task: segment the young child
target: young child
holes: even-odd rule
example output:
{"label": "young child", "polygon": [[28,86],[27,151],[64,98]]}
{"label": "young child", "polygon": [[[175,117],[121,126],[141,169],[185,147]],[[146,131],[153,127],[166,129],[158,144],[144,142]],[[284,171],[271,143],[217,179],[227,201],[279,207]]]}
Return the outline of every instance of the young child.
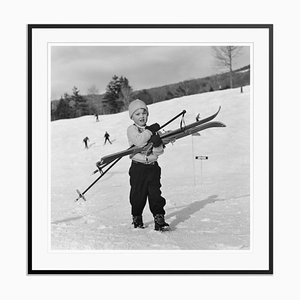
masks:
{"label": "young child", "polygon": [[134,122],[134,124],[130,125],[127,130],[127,135],[130,146],[143,146],[151,142],[153,143],[153,148],[145,153],[141,152],[129,157],[133,160],[132,161],[129,171],[131,188],[130,193],[131,212],[132,214],[134,228],[144,228],[142,214],[148,198],[150,210],[154,218],[155,230],[163,230],[164,227],[169,226],[165,221],[164,217],[165,213],[164,207],[166,203],[165,199],[161,195],[160,184],[161,170],[157,162],[158,156],[163,153],[163,144],[158,134],[156,134],[160,127],[157,123],[147,126],[146,125],[149,113],[146,104],[142,101],[138,99],[133,101],[129,105],[129,116]]}

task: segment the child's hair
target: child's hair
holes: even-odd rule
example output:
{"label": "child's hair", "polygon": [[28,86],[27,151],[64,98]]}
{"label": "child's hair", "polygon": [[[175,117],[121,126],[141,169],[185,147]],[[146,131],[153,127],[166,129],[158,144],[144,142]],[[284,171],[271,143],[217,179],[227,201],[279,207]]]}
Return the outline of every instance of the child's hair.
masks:
{"label": "child's hair", "polygon": [[145,109],[147,113],[148,116],[149,114],[148,108],[147,106],[142,100],[138,99],[135,100],[130,103],[128,108],[130,120],[132,117],[132,116],[136,110],[141,109]]}

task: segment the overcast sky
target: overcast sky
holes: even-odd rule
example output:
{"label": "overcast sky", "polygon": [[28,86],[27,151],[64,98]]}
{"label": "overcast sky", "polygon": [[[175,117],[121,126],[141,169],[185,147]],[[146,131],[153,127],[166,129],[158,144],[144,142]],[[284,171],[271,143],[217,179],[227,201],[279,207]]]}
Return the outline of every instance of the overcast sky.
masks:
{"label": "overcast sky", "polygon": [[[88,89],[92,86],[96,87],[100,94],[104,92],[107,85],[114,75],[127,77],[132,88],[135,90],[160,86],[194,78],[199,78],[214,74],[222,71],[216,64],[216,60],[213,56],[211,47],[207,46],[51,46],[51,100],[58,99],[65,93],[72,94],[72,89],[75,85],[80,91],[80,94],[87,94]],[[243,47],[241,52],[234,65],[234,69],[250,64],[250,47]]]}

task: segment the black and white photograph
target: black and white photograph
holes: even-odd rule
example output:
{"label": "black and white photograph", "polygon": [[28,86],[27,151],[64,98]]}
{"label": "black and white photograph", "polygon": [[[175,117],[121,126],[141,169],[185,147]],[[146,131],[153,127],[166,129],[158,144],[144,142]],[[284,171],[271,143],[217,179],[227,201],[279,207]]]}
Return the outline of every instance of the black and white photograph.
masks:
{"label": "black and white photograph", "polygon": [[[51,46],[51,138],[51,248],[69,250],[87,249],[94,250],[104,249],[145,250],[158,249],[189,250],[250,249],[250,46],[219,46],[221,47],[198,46]],[[98,179],[99,171],[102,178],[87,190],[89,183]],[[156,231],[169,230],[164,235],[154,232],[155,226],[160,228]],[[163,125],[183,111],[181,115],[165,127]],[[83,147],[82,138],[88,138],[90,143]],[[104,138],[109,133],[113,140]],[[131,151],[121,152],[131,146]],[[99,115],[99,123],[94,117]]]}
{"label": "black and white photograph", "polygon": [[[270,208],[272,201],[269,157],[272,151],[271,129],[268,122],[271,113],[272,99],[271,87],[272,65],[268,64],[272,50],[272,27],[266,25],[211,28],[207,26],[103,26],[37,26],[29,25],[31,39],[29,63],[32,87],[32,128],[33,190],[29,205],[32,213],[32,244],[28,244],[32,262],[31,271],[67,272],[71,270],[99,273],[113,272],[235,273],[272,273],[271,252],[272,215]],[[171,263],[171,256],[179,257],[175,263]],[[41,111],[41,118],[36,118],[35,111]],[[93,257],[97,257],[99,262],[93,265]],[[80,259],[71,264],[77,254]]]}

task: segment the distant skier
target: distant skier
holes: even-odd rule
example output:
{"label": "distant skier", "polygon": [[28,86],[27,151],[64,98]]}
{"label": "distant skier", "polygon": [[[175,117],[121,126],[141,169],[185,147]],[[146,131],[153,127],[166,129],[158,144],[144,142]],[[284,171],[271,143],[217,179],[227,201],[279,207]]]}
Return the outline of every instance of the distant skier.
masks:
{"label": "distant skier", "polygon": [[98,114],[95,114],[96,120],[96,122],[99,122],[99,119]]}
{"label": "distant skier", "polygon": [[110,136],[106,130],[104,137],[105,138],[104,145],[105,145],[107,141],[111,144],[112,144],[112,143],[109,138]]}
{"label": "distant skier", "polygon": [[200,113],[198,113],[196,117],[196,118],[197,123],[200,119]]}
{"label": "distant skier", "polygon": [[85,149],[88,149],[89,148],[88,145],[89,138],[87,137],[86,136],[83,140],[83,141],[85,145]]}
{"label": "distant skier", "polygon": [[131,166],[129,172],[131,189],[130,192],[130,202],[134,228],[144,228],[142,214],[148,198],[150,210],[154,218],[155,230],[161,230],[170,225],[165,222],[165,212],[164,208],[166,201],[161,195],[160,184],[161,169],[157,162],[158,156],[164,153],[161,137],[156,133],[160,127],[157,123],[147,126],[146,125],[148,118],[148,109],[145,103],[138,99],[131,102],[128,109],[129,111],[129,116],[134,122],[134,124],[130,125],[127,130],[127,135],[130,146],[145,146],[149,141],[153,143],[153,147],[151,151],[146,153],[141,152],[130,156],[132,160]]}

